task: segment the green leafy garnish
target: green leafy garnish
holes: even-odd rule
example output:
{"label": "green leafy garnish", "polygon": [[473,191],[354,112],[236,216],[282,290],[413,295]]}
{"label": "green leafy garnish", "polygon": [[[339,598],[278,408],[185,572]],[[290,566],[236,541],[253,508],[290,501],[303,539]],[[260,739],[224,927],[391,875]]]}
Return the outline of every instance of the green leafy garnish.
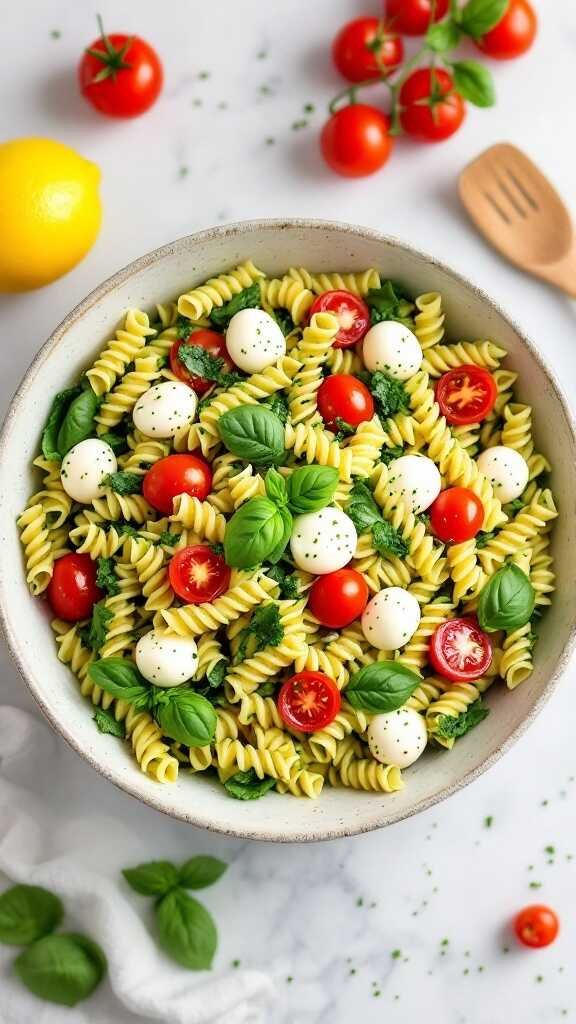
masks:
{"label": "green leafy garnish", "polygon": [[139,474],[127,471],[117,471],[117,472],[109,474],[103,479],[103,484],[116,493],[124,496],[141,493],[143,477]]}
{"label": "green leafy garnish", "polygon": [[122,869],[122,874],[132,889],[140,895],[154,897],[163,896],[178,884],[178,869],[170,861],[152,861],[138,865],[133,868]]}
{"label": "green leafy garnish", "polygon": [[336,429],[335,434],[336,440],[340,442],[349,436],[354,435],[357,429],[348,423],[340,417],[336,417],[334,425]]}
{"label": "green leafy garnish", "polygon": [[284,630],[280,618],[280,613],[277,605],[272,603],[259,606],[255,611],[248,625],[239,635],[239,643],[234,660],[235,665],[268,646],[278,646],[284,638]]}
{"label": "green leafy garnish", "polygon": [[482,629],[488,632],[503,630],[510,632],[525,625],[531,618],[535,603],[535,591],[525,573],[515,565],[510,563],[504,566],[493,575],[485,585],[480,594],[478,606],[478,620]]}
{"label": "green leafy garnish", "polygon": [[300,589],[298,581],[294,575],[294,567],[283,565],[279,563],[274,566],[267,567],[265,571],[267,577],[274,580],[278,583],[280,590],[280,597],[283,599],[295,599],[299,597],[300,593]]}
{"label": "green leafy garnish", "polygon": [[250,462],[262,465],[278,464],[283,460],[285,451],[284,438],[284,427],[278,416],[266,405],[249,404],[228,410],[218,419],[218,430],[221,438],[228,450],[240,458]]}
{"label": "green leafy garnish", "polygon": [[230,796],[236,799],[245,800],[259,799],[275,786],[275,779],[267,777],[260,780],[254,770],[250,769],[249,771],[236,773],[224,782],[224,787]]}
{"label": "green leafy garnish", "polygon": [[229,663],[226,658],[222,658],[206,673],[206,678],[211,688],[217,688],[223,684],[227,672]]}
{"label": "green leafy garnish", "polygon": [[59,431],[68,407],[73,399],[80,394],[81,389],[77,386],[62,391],[56,394],[52,402],[42,433],[42,440],[41,445],[44,458],[50,461],[61,461],[62,456],[58,448],[57,440]]}
{"label": "green leafy garnish", "polygon": [[14,969],[20,980],[35,996],[46,1001],[71,1007],[88,997],[100,983],[106,970],[106,960],[103,952],[97,944],[83,935],[70,933],[49,935],[35,942],[19,955],[14,964]]}
{"label": "green leafy garnish", "polygon": [[482,108],[493,106],[496,101],[496,97],[493,78],[489,70],[475,60],[454,61],[451,65],[455,88],[463,98],[475,105]]}
{"label": "green leafy garnish", "polygon": [[377,411],[381,418],[385,419],[399,412],[405,412],[409,410],[410,400],[403,383],[390,377],[379,370],[371,374],[368,386],[375,400]]}
{"label": "green leafy garnish", "polygon": [[104,734],[108,734],[118,738],[125,738],[125,725],[123,721],[118,721],[111,712],[97,707],[94,714],[93,719],[99,731]]}
{"label": "green leafy garnish", "polygon": [[100,440],[108,444],[112,449],[115,455],[118,456],[128,451],[128,444],[125,435],[113,432],[109,432],[104,434],[100,435]]}
{"label": "green leafy garnish", "polygon": [[158,542],[161,546],[165,546],[174,548],[180,539],[180,535],[171,531],[168,529],[159,534]]}
{"label": "green leafy garnish", "polygon": [[196,345],[192,342],[181,345],[178,350],[178,359],[192,375],[206,380],[212,381],[225,388],[229,387],[245,378],[239,372],[228,372],[225,368],[225,363],[223,359],[214,355],[201,346]]}
{"label": "green leafy garnish", "polygon": [[104,599],[94,605],[92,612],[92,617],[89,626],[78,629],[81,640],[94,651],[98,651],[105,643],[108,625],[115,615],[111,610],[107,608]]}
{"label": "green leafy garnish", "polygon": [[280,420],[284,424],[288,421],[289,412],[288,399],[284,394],[277,392],[271,395],[261,403],[263,405],[269,408]]}
{"label": "green leafy garnish", "polygon": [[463,713],[457,716],[452,716],[442,715],[438,717],[437,722],[436,734],[445,739],[455,739],[464,735],[486,718],[489,713],[489,708],[485,707],[481,699],[478,699]]}
{"label": "green leafy garnish", "polygon": [[285,550],[289,540],[293,521],[291,515],[286,507],[279,508],[269,497],[256,497],[249,500],[237,509],[227,524],[224,541],[225,559],[229,566],[239,568],[250,568],[267,560],[274,563],[280,559]]}
{"label": "green leafy garnish", "polygon": [[224,545],[219,542],[211,542],[208,546],[213,553],[219,557],[224,557]]}
{"label": "green leafy garnish", "polygon": [[402,456],[403,452],[403,448],[399,446],[388,448],[383,448],[380,454],[380,460],[383,464],[388,465],[396,459]]}
{"label": "green leafy garnish", "polygon": [[59,430],[57,438],[57,447],[62,459],[72,447],[94,434],[95,430],[95,416],[101,401],[90,386],[81,390],[80,394],[73,398],[67,409]]}
{"label": "green leafy garnish", "polygon": [[28,945],[49,934],[60,924],[64,913],[62,905],[58,897],[42,887],[24,885],[16,885],[3,892],[0,896],[0,942],[7,945]]}
{"label": "green leafy garnish", "polygon": [[507,513],[514,515],[526,507],[525,501],[520,497],[519,497],[506,504],[505,508]]}
{"label": "green leafy garnish", "polygon": [[374,546],[380,554],[386,555],[390,554],[402,557],[407,555],[409,549],[400,532],[382,517],[380,510],[374,499],[371,491],[367,484],[357,480],[352,489],[346,511],[359,534],[371,529]]}
{"label": "green leafy garnish", "polygon": [[421,677],[397,661],[380,661],[364,667],[353,675],[346,689],[346,700],[355,707],[377,713],[394,711],[406,703],[412,693],[421,682]]}
{"label": "green leafy garnish", "polygon": [[182,889],[177,887],[165,895],[155,907],[159,944],[170,957],[182,966],[192,970],[207,970],[211,968],[217,945],[217,930],[212,917],[206,908]]}
{"label": "green leafy garnish", "polygon": [[295,326],[294,322],[288,310],[282,308],[278,308],[274,310],[272,315],[280,327],[285,337],[289,335],[294,330]]}
{"label": "green leafy garnish", "polygon": [[386,280],[379,289],[371,289],[366,296],[366,302],[370,309],[372,325],[383,321],[396,320],[407,326],[411,326],[413,322],[409,314],[412,303],[410,297],[403,287],[397,283]]}
{"label": "green leafy garnish", "polygon": [[479,533],[476,537],[476,545],[477,549],[481,549],[485,547],[496,535],[496,531],[484,531]]}
{"label": "green leafy garnish", "polygon": [[248,308],[259,308],[261,305],[261,295],[259,282],[255,283],[234,296],[231,300],[220,307],[214,308],[210,315],[210,319],[214,325],[220,329],[225,329],[234,315],[241,310]]}
{"label": "green leafy garnish", "polygon": [[96,585],[106,591],[109,596],[113,596],[119,593],[120,589],[118,577],[115,572],[114,561],[112,558],[99,557],[97,561],[97,568]]}
{"label": "green leafy garnish", "polygon": [[397,529],[390,523],[383,519],[373,523],[372,528],[372,536],[373,544],[378,553],[385,556],[390,555],[396,556],[402,558],[408,553],[408,546]]}

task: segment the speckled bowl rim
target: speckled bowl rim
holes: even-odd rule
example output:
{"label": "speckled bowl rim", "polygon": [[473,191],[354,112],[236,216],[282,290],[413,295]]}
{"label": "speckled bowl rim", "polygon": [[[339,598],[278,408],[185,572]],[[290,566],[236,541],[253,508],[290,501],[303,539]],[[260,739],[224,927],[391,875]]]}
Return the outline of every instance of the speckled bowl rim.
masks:
{"label": "speckled bowl rim", "polygon": [[[4,455],[12,420],[27,395],[31,375],[49,358],[66,331],[117,286],[136,274],[193,243],[199,246],[216,238],[235,237],[261,231],[280,232],[288,229],[321,230],[349,235],[354,238],[366,238],[397,248],[442,271],[486,304],[504,320],[531,354],[544,375],[562,408],[571,433],[573,449],[576,455],[576,420],[555,375],[548,367],[534,344],[514,320],[485,292],[444,262],[401,240],[366,227],[342,222],[302,218],[270,218],[222,225],[185,236],[144,255],[112,275],[90,293],[64,318],[41,348],[31,363],[9,406],[0,433],[0,460]],[[281,829],[255,833],[248,830],[218,827],[202,816],[163,807],[152,791],[148,796],[136,792],[127,781],[120,781],[114,772],[84,751],[66,724],[55,716],[42,697],[34,681],[25,671],[19,634],[11,626],[5,611],[7,605],[4,579],[0,577],[0,626],[12,658],[37,704],[56,732],[101,775],[120,789],[168,816],[229,837],[277,842],[309,842],[353,836],[388,826],[424,811],[454,794],[478,778],[501,758],[527,729],[549,700],[571,658],[576,642],[576,623],[572,624],[567,642],[541,692],[522,722],[513,730],[504,743],[480,764],[438,792],[419,801],[409,808],[388,813],[375,803],[374,819],[368,824],[323,828],[313,827],[300,835],[283,835]]]}

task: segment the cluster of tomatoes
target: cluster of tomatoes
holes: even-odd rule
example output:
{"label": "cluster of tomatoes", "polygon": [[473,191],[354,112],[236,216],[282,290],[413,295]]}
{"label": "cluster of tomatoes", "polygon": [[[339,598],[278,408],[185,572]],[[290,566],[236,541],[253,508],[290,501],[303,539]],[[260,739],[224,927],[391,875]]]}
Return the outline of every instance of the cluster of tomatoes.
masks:
{"label": "cluster of tomatoes", "polygon": [[[365,176],[379,170],[387,161],[393,148],[394,136],[402,132],[418,141],[437,142],[449,138],[460,128],[466,113],[465,100],[456,88],[453,75],[448,67],[438,67],[434,59],[429,66],[409,70],[413,62],[409,61],[403,69],[404,45],[402,36],[421,36],[448,14],[450,0],[384,0],[383,17],[360,17],[344,25],[333,42],[332,53],[335,67],[351,86],[344,95],[350,102],[333,113],[321,132],[321,148],[325,161],[336,172],[347,177]],[[537,30],[536,16],[529,0],[510,0],[502,19],[482,37],[473,40],[475,46],[487,56],[497,59],[512,59],[526,52],[532,44]],[[377,106],[356,102],[357,88],[389,80],[394,83],[391,87],[391,116]]]}

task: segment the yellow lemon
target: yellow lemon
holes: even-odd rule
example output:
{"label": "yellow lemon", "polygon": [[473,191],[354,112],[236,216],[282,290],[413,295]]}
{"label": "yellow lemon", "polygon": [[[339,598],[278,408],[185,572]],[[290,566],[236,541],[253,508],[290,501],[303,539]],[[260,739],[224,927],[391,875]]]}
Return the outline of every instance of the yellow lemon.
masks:
{"label": "yellow lemon", "polygon": [[86,160],[71,148],[57,141],[43,138],[23,138],[0,144],[0,292],[24,291],[42,286],[65,274],[83,258],[96,239],[101,221],[101,205],[98,191],[100,172],[96,165]]}

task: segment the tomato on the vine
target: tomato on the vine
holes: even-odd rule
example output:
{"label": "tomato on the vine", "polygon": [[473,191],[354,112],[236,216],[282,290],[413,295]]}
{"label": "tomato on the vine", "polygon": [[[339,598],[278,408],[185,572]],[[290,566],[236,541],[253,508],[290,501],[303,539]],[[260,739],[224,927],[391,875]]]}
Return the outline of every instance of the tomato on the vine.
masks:
{"label": "tomato on the vine", "polygon": [[322,672],[304,671],[294,675],[284,682],[278,696],[278,710],[285,724],[298,731],[311,733],[324,728],[332,722],[340,709],[341,697],[335,682]]}
{"label": "tomato on the vine", "polygon": [[522,944],[532,948],[542,948],[553,943],[559,933],[559,921],[555,911],[544,905],[537,904],[526,907],[518,913],[514,921],[514,930],[517,938]]}
{"label": "tomato on the vine", "polygon": [[492,646],[489,637],[480,629],[476,620],[471,618],[455,618],[442,623],[436,630],[431,639],[429,649],[429,656],[432,666],[439,675],[454,682],[471,682],[481,677],[490,666],[492,659]]}
{"label": "tomato on the vine", "polygon": [[360,423],[370,420],[374,414],[374,402],[371,394],[367,387],[355,376],[347,374],[332,374],[325,378],[317,393],[318,409],[328,429],[338,430],[340,420],[352,427],[357,427]]}
{"label": "tomato on the vine", "polygon": [[103,597],[104,593],[96,584],[97,564],[88,554],[70,553],[55,560],[52,576],[47,591],[47,597],[53,613],[59,618],[71,622],[77,622],[90,617],[94,604]]}
{"label": "tomato on the vine", "polygon": [[153,464],[144,476],[142,492],[146,501],[164,515],[171,515],[173,511],[173,497],[184,493],[203,501],[210,492],[212,481],[212,471],[207,462],[203,459],[191,454],[182,453],[169,455]]}
{"label": "tomato on the vine", "polygon": [[362,575],[354,569],[345,568],[317,577],[309,593],[309,606],[312,613],[322,625],[334,629],[340,629],[350,624],[362,614],[368,601],[368,587]]}
{"label": "tomato on the vine", "polygon": [[448,11],[449,0],[385,0],[385,16],[391,27],[401,33],[408,35],[422,35],[426,33],[432,21],[436,22],[442,19]]}
{"label": "tomato on the vine", "polygon": [[223,557],[215,552],[210,546],[201,544],[182,548],[176,552],[169,563],[169,581],[174,592],[185,602],[191,604],[199,604],[213,601],[229,587],[231,572]]}
{"label": "tomato on the vine", "polygon": [[513,59],[525,53],[532,45],[537,32],[537,16],[531,4],[526,0],[510,0],[507,9],[500,21],[488,32],[475,42],[478,48],[487,55],[493,58],[502,60]]}
{"label": "tomato on the vine", "polygon": [[186,338],[177,339],[172,345],[169,353],[170,369],[180,380],[187,384],[199,395],[203,395],[214,385],[214,381],[192,374],[186,367],[179,357],[180,348],[185,344],[202,347],[213,356],[223,360],[223,371],[231,371],[235,367],[226,347],[224,335],[210,329],[200,329],[194,331]]}
{"label": "tomato on the vine", "polygon": [[453,135],[459,128],[464,120],[466,109],[462,97],[455,91],[452,76],[443,68],[421,68],[411,73],[403,83],[399,93],[400,117],[402,127],[407,134],[422,141],[433,142],[443,141]]}
{"label": "tomato on the vine", "polygon": [[322,129],[320,143],[322,153],[327,164],[337,173],[346,177],[360,177],[369,175],[377,171],[387,162],[393,147],[393,138],[389,133],[390,119],[377,108],[366,104],[352,103],[333,113]]}
{"label": "tomato on the vine", "polygon": [[458,544],[474,538],[482,526],[484,517],[484,508],[481,500],[473,491],[464,487],[452,487],[441,492],[429,509],[431,529],[438,538],[445,543]]}
{"label": "tomato on the vine", "polygon": [[347,348],[352,346],[362,339],[367,332],[370,325],[370,311],[363,299],[346,290],[335,290],[325,292],[317,297],[314,301],[309,312],[310,317],[316,313],[327,311],[335,315],[340,325],[339,329],[332,343],[334,348]]}
{"label": "tomato on the vine", "polygon": [[390,31],[382,21],[375,17],[360,17],[345,24],[334,39],[332,50],[334,64],[344,78],[353,83],[375,79],[388,75],[402,63],[404,52],[402,40],[396,32]]}
{"label": "tomato on the vine", "polygon": [[493,409],[498,393],[496,383],[491,373],[484,368],[471,364],[458,367],[442,375],[436,384],[436,398],[443,416],[451,425],[466,425],[484,420]]}
{"label": "tomato on the vine", "polygon": [[109,35],[105,34],[100,21],[101,35],[85,51],[81,59],[78,71],[81,90],[85,98],[100,112],[110,117],[127,118],[139,116],[151,107],[158,97],[163,83],[163,70],[159,56],[147,42],[137,36],[116,33]]}

